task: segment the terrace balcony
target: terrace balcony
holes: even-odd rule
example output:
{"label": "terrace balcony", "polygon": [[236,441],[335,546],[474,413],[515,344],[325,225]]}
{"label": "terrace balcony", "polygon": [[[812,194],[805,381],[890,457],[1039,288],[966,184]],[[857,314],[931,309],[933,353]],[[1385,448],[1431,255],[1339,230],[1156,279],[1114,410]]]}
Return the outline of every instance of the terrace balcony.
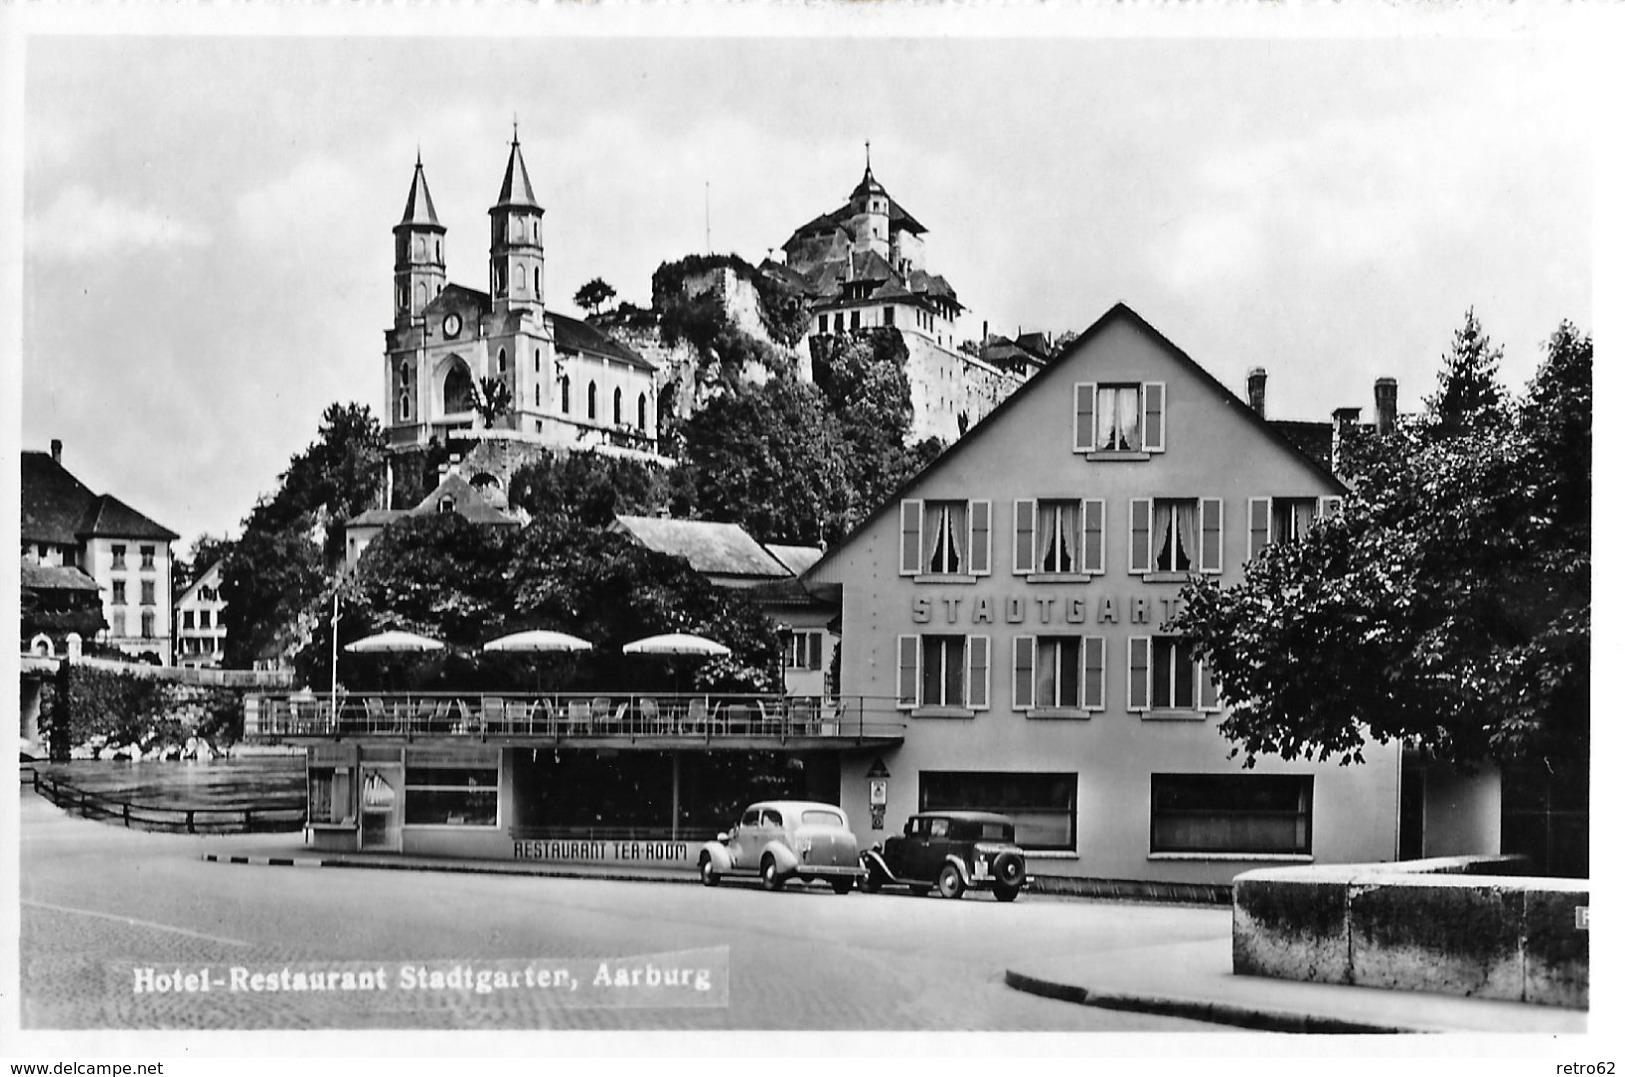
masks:
{"label": "terrace balcony", "polygon": [[652,751],[733,749],[748,750],[837,751],[897,744],[904,739],[905,721],[893,698],[848,696],[832,700],[776,695],[656,693],[539,694],[458,692],[432,693],[345,693],[332,698],[305,693],[264,693],[249,697],[245,711],[245,735],[299,742],[343,740],[473,743],[501,745],[639,749]]}

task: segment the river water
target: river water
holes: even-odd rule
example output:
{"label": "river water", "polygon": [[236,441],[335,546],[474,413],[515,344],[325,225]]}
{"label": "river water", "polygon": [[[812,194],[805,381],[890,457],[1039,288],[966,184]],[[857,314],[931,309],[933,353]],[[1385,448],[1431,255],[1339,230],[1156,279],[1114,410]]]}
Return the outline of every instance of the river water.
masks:
{"label": "river water", "polygon": [[305,794],[305,761],[303,755],[265,755],[198,761],[114,761],[80,760],[64,763],[35,763],[26,765],[85,791],[155,807],[225,807],[302,801]]}

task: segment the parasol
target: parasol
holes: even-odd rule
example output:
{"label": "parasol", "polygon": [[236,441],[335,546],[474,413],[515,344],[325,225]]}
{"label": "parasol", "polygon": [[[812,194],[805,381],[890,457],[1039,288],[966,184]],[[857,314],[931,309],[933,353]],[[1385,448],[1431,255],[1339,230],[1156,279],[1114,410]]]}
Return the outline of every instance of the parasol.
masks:
{"label": "parasol", "polygon": [[528,652],[533,653],[582,651],[591,649],[591,644],[587,641],[565,633],[547,630],[531,630],[508,635],[485,643],[481,650],[488,652]]}
{"label": "parasol", "polygon": [[345,645],[343,649],[347,652],[368,654],[373,653],[417,653],[443,649],[444,645],[438,640],[408,632],[396,631],[387,631],[375,635],[369,636]]}
{"label": "parasol", "polygon": [[731,649],[725,645],[703,637],[682,633],[674,633],[649,637],[626,644],[622,649],[624,654],[720,656],[731,654]]}

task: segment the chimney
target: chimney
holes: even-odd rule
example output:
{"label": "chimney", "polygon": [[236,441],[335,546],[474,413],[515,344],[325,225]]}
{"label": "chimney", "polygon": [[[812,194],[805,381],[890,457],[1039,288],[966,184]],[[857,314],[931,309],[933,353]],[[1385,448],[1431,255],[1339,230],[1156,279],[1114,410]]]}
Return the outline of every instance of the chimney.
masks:
{"label": "chimney", "polygon": [[1374,388],[1377,434],[1386,435],[1394,431],[1397,420],[1397,380],[1391,377],[1381,377],[1375,380]]}
{"label": "chimney", "polygon": [[62,440],[54,438],[50,442],[50,451],[53,461],[60,464],[62,452]]}
{"label": "chimney", "polygon": [[1250,406],[1261,418],[1265,417],[1265,388],[1267,375],[1265,370],[1259,366],[1248,370],[1246,385],[1248,402]]}

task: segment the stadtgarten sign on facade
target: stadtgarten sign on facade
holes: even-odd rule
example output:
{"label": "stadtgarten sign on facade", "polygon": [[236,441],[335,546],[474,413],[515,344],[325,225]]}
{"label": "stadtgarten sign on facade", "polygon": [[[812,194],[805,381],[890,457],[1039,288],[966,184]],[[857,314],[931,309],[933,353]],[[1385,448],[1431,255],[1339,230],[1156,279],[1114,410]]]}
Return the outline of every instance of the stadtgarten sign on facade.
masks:
{"label": "stadtgarten sign on facade", "polygon": [[1043,625],[1052,624],[1160,624],[1176,616],[1182,604],[1178,596],[1071,596],[1039,595],[967,597],[941,595],[916,597],[912,601],[912,623]]}

